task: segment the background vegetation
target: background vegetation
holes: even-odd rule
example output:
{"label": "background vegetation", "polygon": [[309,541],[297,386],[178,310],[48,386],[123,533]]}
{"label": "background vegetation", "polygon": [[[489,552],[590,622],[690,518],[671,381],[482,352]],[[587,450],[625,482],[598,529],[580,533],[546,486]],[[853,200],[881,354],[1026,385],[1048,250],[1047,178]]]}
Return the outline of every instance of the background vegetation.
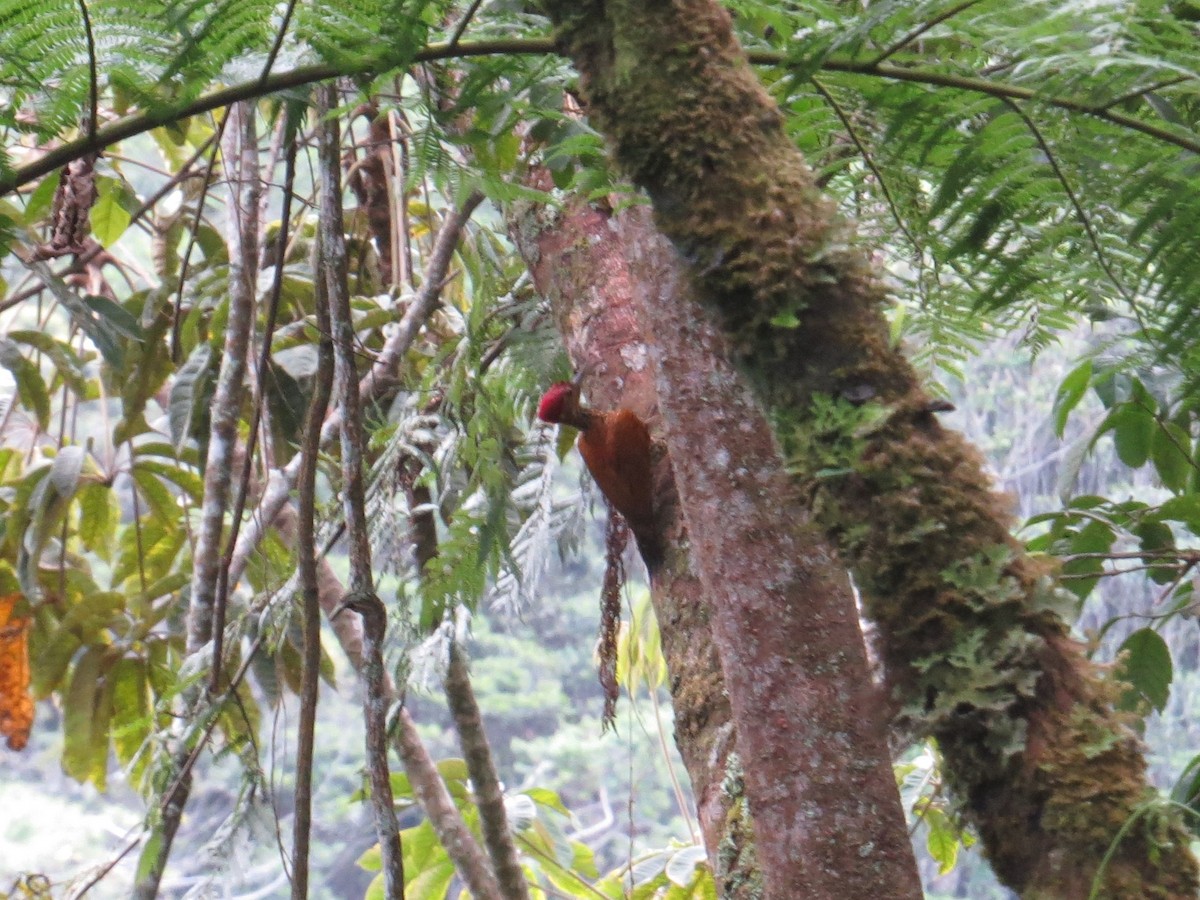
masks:
{"label": "background vegetation", "polygon": [[[516,199],[554,205],[570,193],[618,205],[641,202],[606,162],[602,139],[577,113],[572,71],[554,54],[548,22],[522,3],[212,3],[0,1],[0,359],[5,385],[0,415],[0,665],[5,753],[0,805],[21,812],[0,831],[0,876],[64,897],[99,877],[93,895],[123,896],[146,871],[182,752],[197,752],[196,784],[162,892],[174,897],[219,886],[237,896],[286,895],[302,642],[292,538],[273,532],[231,560],[223,680],[207,695],[213,652],[186,642],[216,389],[239,266],[254,273],[249,394],[234,403],[239,451],[229,475],[255,508],[272,473],[293,468],[317,368],[316,306],[322,294],[312,83],[336,80],[343,137],[349,282],[360,375],[394,343],[424,293],[435,301],[399,353],[391,390],[367,398],[368,508],[377,587],[389,609],[388,667],[435,759],[457,758],[440,681],[450,642],[469,633],[474,684],[512,812],[536,846],[523,848],[543,888],[582,897],[616,890],[623,867],[644,890],[707,891],[689,810],[682,811],[656,641],[629,643],[623,671],[637,699],[623,704],[616,734],[601,735],[593,646],[602,543],[588,513],[598,502],[554,433],[532,422],[536,396],[567,369],[549,313],[513,250],[503,212]],[[1185,2],[967,3],[729,3],[740,36],[825,189],[861,224],[893,286],[895,335],[958,409],[943,419],[985,450],[1035,552],[1058,558],[1075,603],[1066,611],[1100,660],[1118,660],[1152,751],[1153,782],[1189,807],[1197,795],[1195,590],[1200,551],[1198,188],[1196,9]],[[368,890],[373,831],[363,785],[354,639],[327,630],[315,762],[313,893],[341,897]],[[912,748],[899,766],[930,896],[1003,896],[960,832],[937,772],[935,747]],[[226,107],[237,99],[252,111],[263,221],[260,252],[241,260]],[[347,576],[337,451],[320,458],[318,540],[338,575]],[[432,509],[438,518],[437,564],[421,573],[414,563],[409,516]],[[406,849],[409,876],[435,897],[451,883],[444,858]],[[435,241],[475,191],[485,198],[439,269]],[[635,633],[653,633],[639,587],[625,594]],[[453,762],[443,770],[469,818],[473,803]],[[534,161],[551,171],[554,190],[535,190],[524,177]],[[400,822],[418,849],[419,812],[403,802]],[[379,211],[391,222],[392,244],[380,244]]]}

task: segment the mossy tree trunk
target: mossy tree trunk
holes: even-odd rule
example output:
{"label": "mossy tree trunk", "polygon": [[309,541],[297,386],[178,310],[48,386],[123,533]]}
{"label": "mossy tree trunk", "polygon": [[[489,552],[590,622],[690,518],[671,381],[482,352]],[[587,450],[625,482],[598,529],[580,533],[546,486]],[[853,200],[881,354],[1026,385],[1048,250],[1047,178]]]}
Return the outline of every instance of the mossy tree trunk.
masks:
{"label": "mossy tree trunk", "polygon": [[890,337],[882,314],[886,296],[871,266],[781,128],[781,113],[759,85],[731,33],[728,14],[712,1],[545,0],[559,28],[559,44],[580,71],[589,116],[606,133],[621,167],[652,197],[657,223],[693,274],[697,294],[716,312],[736,360],[769,413],[794,476],[820,525],[852,567],[878,633],[899,720],[940,742],[949,781],[1001,879],[1028,898],[1196,897],[1197,875],[1186,831],[1146,785],[1142,747],[1112,707],[1114,688],[1084,658],[1054,610],[1060,597],[1050,572],[1024,554],[1009,532],[1009,515],[990,487],[978,454],[956,434],[940,427],[934,405]]}

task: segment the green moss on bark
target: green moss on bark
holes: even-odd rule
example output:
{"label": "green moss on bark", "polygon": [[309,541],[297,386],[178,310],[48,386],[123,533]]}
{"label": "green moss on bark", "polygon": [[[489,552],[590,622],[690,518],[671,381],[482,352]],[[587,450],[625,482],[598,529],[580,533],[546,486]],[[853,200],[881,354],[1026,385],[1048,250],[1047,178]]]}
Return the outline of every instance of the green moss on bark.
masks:
{"label": "green moss on bark", "polygon": [[1027,896],[1087,897],[1099,871],[1102,896],[1195,897],[1198,884],[1186,832],[1173,814],[1146,811],[1145,768],[1140,745],[1112,706],[1113,688],[1082,656],[1053,610],[1058,598],[1049,572],[1010,537],[1006,503],[992,492],[978,455],[956,434],[941,427],[909,364],[890,342],[882,307],[887,297],[848,228],[820,195],[804,162],[782,131],[779,112],[754,77],[730,32],[727,13],[710,0],[613,0],[607,3],[548,2],[564,49],[579,67],[589,114],[608,136],[620,164],[653,200],[657,221],[695,275],[697,291],[717,312],[739,362],[777,423],[780,441],[812,503],[815,518],[853,569],[875,623],[900,719],[940,741],[948,776],[1000,877]]}

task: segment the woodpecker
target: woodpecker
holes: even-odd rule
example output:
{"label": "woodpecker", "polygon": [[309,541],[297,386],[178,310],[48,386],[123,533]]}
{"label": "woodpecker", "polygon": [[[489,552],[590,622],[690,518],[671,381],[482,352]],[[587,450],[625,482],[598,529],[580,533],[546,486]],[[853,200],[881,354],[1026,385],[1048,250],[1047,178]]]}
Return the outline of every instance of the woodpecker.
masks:
{"label": "woodpecker", "polygon": [[581,403],[579,393],[581,374],[569,382],[556,382],[546,391],[539,404],[538,417],[547,423],[571,425],[580,431],[577,446],[591,475],[608,501],[626,520],[648,567],[655,567],[661,558],[654,514],[651,439],[647,426],[634,412],[625,408],[604,412],[588,408]]}

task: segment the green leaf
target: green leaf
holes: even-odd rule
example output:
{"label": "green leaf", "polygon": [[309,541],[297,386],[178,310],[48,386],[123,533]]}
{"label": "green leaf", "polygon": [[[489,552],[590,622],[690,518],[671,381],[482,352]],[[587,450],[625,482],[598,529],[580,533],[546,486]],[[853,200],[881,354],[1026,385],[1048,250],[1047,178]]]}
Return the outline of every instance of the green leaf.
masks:
{"label": "green leaf", "polygon": [[30,193],[26,202],[24,214],[24,221],[26,225],[35,225],[49,212],[61,178],[61,169],[41,180],[35,189]]}
{"label": "green leaf", "polygon": [[39,350],[53,363],[64,383],[81,399],[88,399],[88,382],[83,369],[83,363],[70,345],[53,337],[47,333],[38,331],[17,330],[8,332],[8,338],[15,342],[29,345]]}
{"label": "green leaf", "polygon": [[81,640],[67,628],[59,628],[54,630],[42,644],[40,652],[31,655],[31,690],[36,699],[44,699],[50,695],[52,691],[58,690],[75,654],[82,645]]}
{"label": "green leaf", "polygon": [[1142,700],[1155,710],[1162,712],[1168,699],[1170,685],[1173,679],[1173,668],[1170,652],[1163,638],[1151,628],[1142,628],[1130,635],[1120,647],[1121,656],[1116,669],[1116,677],[1131,686],[1132,690],[1125,693],[1121,705],[1127,709],[1138,709]]}
{"label": "green leaf", "polygon": [[367,871],[377,872],[382,869],[382,853],[379,845],[377,844],[367,849],[357,860],[357,865],[361,868]]}
{"label": "green leaf", "polygon": [[74,445],[60,448],[44,478],[38,482],[30,497],[28,507],[28,524],[23,533],[18,550],[16,570],[23,591],[30,598],[40,595],[37,578],[41,555],[46,543],[60,532],[63,520],[79,485],[86,457],[83,448]]}
{"label": "green leaf", "polygon": [[178,453],[190,437],[192,419],[196,411],[210,372],[212,359],[212,349],[208,343],[200,343],[193,350],[175,378],[170,391],[168,405],[168,417],[172,443]]}
{"label": "green leaf", "polygon": [[142,341],[145,336],[139,320],[119,304],[103,296],[87,294],[83,298],[83,302],[100,317],[101,324],[105,326],[114,334],[136,342]]}
{"label": "green leaf", "polygon": [[664,871],[670,881],[680,887],[689,887],[696,878],[697,868],[702,866],[707,860],[707,854],[705,848],[701,845],[694,845],[684,848],[673,855],[667,863]]}
{"label": "green leaf", "polygon": [[90,212],[90,222],[93,235],[104,247],[109,248],[122,236],[132,220],[132,216],[122,205],[122,195],[125,189],[123,182],[118,179],[106,178],[96,178],[97,198]]}
{"label": "green leaf", "polygon": [[1091,380],[1093,369],[1092,360],[1087,360],[1071,371],[1063,380],[1059,387],[1054,403],[1054,411],[1055,433],[1060,439],[1063,435],[1067,419],[1072,410],[1076,407],[1086,392]]}
{"label": "green leaf", "polygon": [[18,396],[23,407],[35,415],[41,429],[45,430],[49,425],[50,407],[49,395],[43,378],[37,366],[25,357],[14,342],[5,338],[0,338],[0,365],[11,373],[16,383]]}
{"label": "green leaf", "polygon": [[931,806],[926,809],[925,821],[929,829],[926,844],[931,857],[938,863],[938,870],[941,875],[947,874],[955,867],[960,846],[958,833],[949,819],[941,809]]}
{"label": "green leaf", "polygon": [[437,762],[436,767],[444,780],[449,781],[455,780],[460,781],[467,781],[470,777],[469,771],[464,759],[458,758],[447,758]]}
{"label": "green leaf", "polygon": [[139,857],[135,879],[137,883],[142,883],[153,870],[158,860],[162,844],[163,835],[160,827],[155,827],[151,833]]}
{"label": "green leaf", "polygon": [[443,900],[455,874],[454,865],[446,858],[444,861],[433,867],[422,870],[406,884],[405,893],[406,900]]}
{"label": "green leaf", "polygon": [[[1170,526],[1161,521],[1153,520],[1141,521],[1131,529],[1132,533],[1139,538],[1139,548],[1149,553],[1172,550],[1175,546],[1174,534]],[[1161,565],[1162,560],[1152,556],[1145,556],[1142,561],[1149,567],[1148,574],[1156,583],[1167,584],[1175,579],[1177,570],[1173,567]]]}
{"label": "green leaf", "polygon": [[97,733],[93,728],[98,719],[97,709],[100,698],[100,682],[103,675],[105,650],[98,647],[88,647],[82,655],[73,672],[70,687],[64,698],[64,720],[63,729],[64,747],[62,761],[64,772],[81,783],[91,780],[95,767],[95,760],[101,749],[98,745],[103,742],[103,753],[107,753],[107,732]]}
{"label": "green leaf", "polygon": [[1164,486],[1177,493],[1185,489],[1192,469],[1190,436],[1182,427],[1172,421],[1158,422],[1158,427],[1154,430],[1150,450],[1150,457]]}
{"label": "green leaf", "polygon": [[80,510],[78,534],[81,541],[86,549],[96,554],[106,561],[110,560],[117,526],[120,516],[120,508],[110,486],[101,482],[88,482],[78,492]]}
{"label": "green leaf", "polygon": [[124,765],[131,761],[142,746],[152,727],[149,683],[146,662],[143,658],[126,656],[116,662],[109,677],[112,687],[112,730],[117,758]]}
{"label": "green leaf", "polygon": [[521,792],[529,797],[540,806],[548,807],[566,816],[570,815],[569,811],[559,796],[557,792],[546,788],[534,787]]}
{"label": "green leaf", "polygon": [[1101,427],[1100,433],[1112,429],[1117,455],[1123,463],[1131,468],[1137,468],[1145,464],[1149,456],[1154,433],[1158,428],[1158,424],[1153,414],[1142,406],[1131,403],[1122,403],[1112,410]]}
{"label": "green leaf", "polygon": [[559,460],[563,460],[573,447],[578,431],[572,427],[563,425],[559,429],[559,433],[556,442],[556,453]]}
{"label": "green leaf", "polygon": [[1200,535],[1200,494],[1185,494],[1185,495],[1168,499],[1154,512],[1154,519],[1166,521],[1176,521],[1186,524],[1193,533]]}

